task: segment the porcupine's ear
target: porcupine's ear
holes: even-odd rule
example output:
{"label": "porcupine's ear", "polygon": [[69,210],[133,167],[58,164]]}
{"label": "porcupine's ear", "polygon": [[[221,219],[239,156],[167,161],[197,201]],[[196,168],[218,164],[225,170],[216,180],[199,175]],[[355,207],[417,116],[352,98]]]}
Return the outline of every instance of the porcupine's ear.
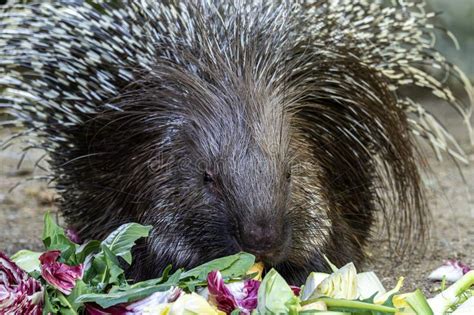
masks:
{"label": "porcupine's ear", "polygon": [[[344,218],[363,234],[360,226],[373,220],[370,209],[382,209],[386,229],[399,249],[408,247],[399,245],[416,244],[406,240],[415,240],[424,234],[426,221],[428,217],[421,186],[413,134],[428,139],[438,156],[444,151],[461,162],[467,162],[466,155],[442,124],[420,104],[401,91],[409,87],[425,88],[458,111],[472,137],[469,121],[473,99],[471,83],[458,68],[450,63],[433,47],[436,27],[430,22],[435,14],[424,12],[424,1],[396,3],[388,8],[376,3],[361,1],[350,1],[346,6],[336,1],[315,1],[303,4],[305,14],[311,23],[309,28],[300,31],[304,35],[295,52],[295,58],[306,59],[294,74],[294,79],[303,82],[308,92],[302,99],[297,116],[306,133],[311,135],[315,154],[328,160],[325,178],[334,194],[329,198],[335,207],[345,211]],[[448,75],[462,83],[469,100],[464,104],[446,83]],[[375,204],[365,204],[365,200],[375,200]],[[437,68],[438,76],[431,73],[433,68]],[[366,199],[365,195],[373,195],[373,199]],[[360,237],[356,242],[363,241]]]}

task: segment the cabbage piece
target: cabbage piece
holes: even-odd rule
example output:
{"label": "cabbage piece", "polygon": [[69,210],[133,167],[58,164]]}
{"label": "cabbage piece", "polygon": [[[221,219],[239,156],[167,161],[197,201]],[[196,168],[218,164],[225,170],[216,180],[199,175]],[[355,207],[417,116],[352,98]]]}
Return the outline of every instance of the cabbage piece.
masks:
{"label": "cabbage piece", "polygon": [[300,299],[303,301],[309,299],[315,290],[318,285],[326,278],[330,275],[326,273],[312,272],[308,277],[301,291],[300,295]]}
{"label": "cabbage piece", "polygon": [[472,296],[459,306],[451,315],[469,315],[474,313],[474,296]]}
{"label": "cabbage piece", "polygon": [[373,272],[364,272],[357,274],[357,281],[359,296],[359,298],[364,300],[373,297],[377,293],[376,298],[381,296],[386,293],[386,290],[376,274]]}
{"label": "cabbage piece", "polygon": [[164,314],[171,315],[182,315],[186,314],[191,315],[193,314],[224,315],[225,313],[214,308],[201,296],[195,293],[185,294],[179,297],[175,302],[170,305],[169,312]]}
{"label": "cabbage piece", "polygon": [[423,293],[419,289],[410,293],[395,295],[392,300],[393,304],[397,309],[397,314],[406,315],[433,315],[433,312],[425,297]]}
{"label": "cabbage piece", "polygon": [[356,299],[358,296],[357,271],[353,263],[349,263],[344,266],[327,277],[317,286],[310,298],[315,298],[323,296],[329,297],[337,299]]}
{"label": "cabbage piece", "polygon": [[299,306],[299,298],[295,296],[291,288],[275,269],[271,269],[266,275],[260,285],[258,296],[258,305],[255,313],[264,315],[269,314],[297,314]]}
{"label": "cabbage piece", "polygon": [[452,305],[456,304],[458,300],[460,295],[474,285],[474,269],[465,274],[464,276],[449,287],[434,297],[428,300],[428,302],[431,307],[433,311],[434,315],[443,315]]}
{"label": "cabbage piece", "polygon": [[457,260],[448,260],[443,265],[432,271],[428,277],[428,279],[433,280],[437,280],[441,281],[444,277],[448,282],[454,282],[458,280],[465,274],[471,270],[469,266]]}

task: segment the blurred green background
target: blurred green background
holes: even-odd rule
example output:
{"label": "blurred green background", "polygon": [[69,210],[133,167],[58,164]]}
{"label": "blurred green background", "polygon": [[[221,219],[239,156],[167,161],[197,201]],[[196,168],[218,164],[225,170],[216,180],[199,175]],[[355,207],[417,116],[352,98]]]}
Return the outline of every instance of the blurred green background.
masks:
{"label": "blurred green background", "polygon": [[474,0],[427,0],[428,6],[431,11],[443,12],[438,18],[438,24],[443,27],[448,29],[455,35],[459,42],[461,50],[457,51],[451,41],[443,36],[439,36],[438,48],[447,56],[449,60],[456,64],[467,73],[471,80],[474,80]]}

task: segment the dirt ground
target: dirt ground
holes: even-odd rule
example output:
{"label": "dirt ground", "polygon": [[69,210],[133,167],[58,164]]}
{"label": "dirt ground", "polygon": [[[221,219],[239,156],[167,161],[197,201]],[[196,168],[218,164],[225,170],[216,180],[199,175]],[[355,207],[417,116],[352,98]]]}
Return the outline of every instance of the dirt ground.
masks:
{"label": "dirt ground", "polygon": [[[375,270],[385,285],[390,287],[394,285],[399,276],[405,276],[404,290],[412,290],[419,288],[429,295],[434,293],[441,286],[426,279],[429,273],[448,259],[459,259],[474,269],[474,147],[470,145],[469,136],[458,115],[444,105],[435,103],[427,108],[434,113],[455,136],[461,146],[467,154],[469,161],[468,165],[453,163],[448,156],[443,156],[443,161],[439,161],[428,147],[424,145],[428,164],[432,170],[428,173],[423,175],[423,180],[427,193],[427,198],[432,216],[429,239],[424,244],[420,244],[420,250],[410,253],[400,260],[390,254],[386,244],[374,240],[368,251],[372,258],[367,264],[366,269]],[[474,121],[471,117],[471,125]]]}
{"label": "dirt ground", "polygon": [[[422,254],[410,254],[402,260],[393,257],[383,241],[375,240],[367,250],[373,258],[367,263],[366,270],[375,270],[387,286],[392,286],[400,275],[406,277],[404,291],[419,287],[429,294],[439,286],[425,279],[429,272],[450,258],[457,258],[474,268],[474,200],[470,193],[474,191],[474,148],[469,145],[468,136],[459,119],[450,112],[437,105],[432,107],[455,133],[468,154],[471,165],[460,165],[465,181],[461,177],[456,165],[447,159],[443,162],[438,161],[429,153],[429,159],[433,172],[423,178],[428,191],[433,220],[430,240],[425,244],[419,244],[428,249]],[[16,251],[23,248],[36,250],[41,249],[40,237],[42,229],[42,217],[46,210],[56,211],[54,204],[54,191],[47,188],[46,182],[36,181],[27,181],[26,179],[44,174],[42,170],[33,167],[41,152],[32,152],[25,159],[18,170],[17,166],[23,154],[14,146],[0,152],[0,250],[12,254]],[[0,137],[4,139],[8,135],[4,132]],[[17,183],[21,185],[10,191]]]}

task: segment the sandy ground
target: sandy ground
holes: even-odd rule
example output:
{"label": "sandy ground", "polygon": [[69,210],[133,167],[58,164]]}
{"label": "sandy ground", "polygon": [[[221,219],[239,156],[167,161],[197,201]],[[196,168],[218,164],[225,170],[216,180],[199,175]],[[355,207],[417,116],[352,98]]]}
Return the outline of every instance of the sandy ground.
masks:
{"label": "sandy ground", "polygon": [[443,161],[437,160],[431,150],[426,146],[426,155],[431,171],[423,175],[423,179],[427,192],[428,203],[432,214],[432,222],[430,228],[430,237],[424,244],[420,244],[420,249],[401,258],[394,257],[385,244],[374,240],[368,251],[373,257],[367,264],[366,268],[375,270],[386,286],[393,286],[399,276],[405,276],[404,290],[422,289],[428,294],[432,294],[439,289],[439,284],[426,279],[429,273],[448,259],[458,259],[474,268],[474,147],[470,145],[469,136],[459,117],[451,110],[440,104],[436,104],[428,107],[456,137],[467,155],[470,163],[469,165],[460,165],[450,161],[449,157],[444,157]]}
{"label": "sandy ground", "polygon": [[[399,259],[391,253],[384,242],[377,240],[366,250],[373,256],[365,268],[377,272],[387,286],[393,285],[398,276],[405,276],[405,291],[419,287],[429,294],[435,291],[438,285],[426,280],[428,273],[449,258],[457,258],[474,267],[474,202],[468,191],[474,191],[474,149],[468,145],[468,135],[458,120],[450,111],[435,109],[455,133],[468,154],[471,164],[460,166],[465,179],[463,180],[455,164],[451,162],[439,162],[430,154],[428,156],[433,172],[423,178],[428,189],[429,199],[433,217],[430,240],[419,246],[427,248],[423,254],[411,253],[403,259]],[[22,155],[14,146],[0,153],[0,249],[10,254],[22,248],[41,250],[40,234],[41,235],[43,214],[48,210],[56,211],[54,204],[54,191],[48,188],[45,182],[25,180],[45,173],[39,169],[34,169],[34,163],[41,152],[35,152],[27,156],[19,170],[17,165]],[[18,183],[22,183],[12,191],[8,191]],[[3,133],[0,137],[5,138],[7,134]]]}

